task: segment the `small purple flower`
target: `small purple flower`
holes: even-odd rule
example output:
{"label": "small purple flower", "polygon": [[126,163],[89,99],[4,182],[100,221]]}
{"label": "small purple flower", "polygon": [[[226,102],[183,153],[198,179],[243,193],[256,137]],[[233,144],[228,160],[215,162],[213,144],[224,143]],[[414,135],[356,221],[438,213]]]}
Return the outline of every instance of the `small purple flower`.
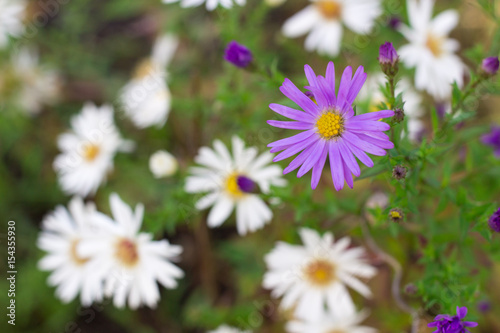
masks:
{"label": "small purple flower", "polygon": [[491,309],[491,303],[489,301],[485,300],[483,300],[478,303],[477,307],[479,311],[479,312],[484,313],[489,312]]}
{"label": "small purple flower", "polygon": [[401,20],[398,16],[391,16],[388,22],[388,26],[393,29],[396,30],[400,27],[402,21]]}
{"label": "small purple flower", "polygon": [[500,63],[498,57],[487,57],[489,58],[485,58],[482,62],[482,67],[483,72],[489,75],[495,75],[499,69]]}
{"label": "small purple flower", "polygon": [[384,149],[391,149],[395,146],[384,132],[391,128],[388,124],[378,120],[394,116],[394,112],[390,110],[385,110],[358,115],[354,114],[352,104],[367,78],[361,65],[353,75],[350,65],[344,70],[339,86],[338,94],[335,90],[335,71],[333,62],[329,62],[326,72],[326,76],[316,75],[309,65],[305,65],[305,73],[309,83],[308,89],[314,96],[314,101],[296,87],[289,79],[285,79],[280,89],[283,94],[297,104],[303,111],[277,104],[269,104],[271,110],[292,120],[288,121],[269,120],[268,124],[275,127],[302,131],[295,135],[269,144],[271,153],[281,152],[272,161],[277,162],[298,154],[284,171],[284,175],[298,168],[297,176],[301,177],[312,169],[311,188],[315,189],[319,182],[328,155],[334,186],[337,191],[342,190],[345,181],[353,189],[353,179],[352,175],[359,176],[361,171],[355,156],[368,167],[373,167],[374,163],[366,153],[382,156],[387,153]]}
{"label": "small purple flower", "polygon": [[457,316],[443,315],[439,315],[435,317],[434,322],[428,324],[428,327],[435,327],[436,329],[433,333],[469,333],[471,332],[465,328],[468,327],[475,327],[479,324],[475,322],[463,321],[467,313],[467,307],[457,307]]}
{"label": "small purple flower", "polygon": [[253,60],[253,56],[251,51],[245,46],[240,44],[235,41],[231,41],[226,47],[225,52],[224,59],[229,62],[238,67],[243,68],[247,67]]}
{"label": "small purple flower", "polygon": [[255,190],[256,186],[255,182],[250,179],[250,178],[243,176],[239,175],[237,179],[237,183],[238,187],[242,192],[247,193],[251,193]]}
{"label": "small purple flower", "polygon": [[379,57],[378,59],[381,65],[394,65],[397,63],[398,59],[399,58],[397,53],[393,46],[391,42],[387,42],[383,44],[382,44],[379,49]]}
{"label": "small purple flower", "polygon": [[500,233],[500,208],[489,218],[488,223],[490,228],[495,232]]}
{"label": "small purple flower", "polygon": [[490,146],[494,148],[494,155],[498,158],[500,158],[500,126],[493,126],[491,132],[482,136],[481,141],[486,145]]}

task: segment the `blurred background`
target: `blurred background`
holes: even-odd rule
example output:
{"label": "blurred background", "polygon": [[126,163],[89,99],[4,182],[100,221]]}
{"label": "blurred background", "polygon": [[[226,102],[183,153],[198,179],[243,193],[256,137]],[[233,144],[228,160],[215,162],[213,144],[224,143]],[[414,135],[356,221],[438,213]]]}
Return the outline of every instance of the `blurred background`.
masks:
{"label": "blurred background", "polygon": [[[329,60],[334,60],[337,68],[364,65],[369,74],[380,72],[377,58],[379,45],[390,40],[397,48],[405,43],[404,37],[389,26],[391,18],[398,17],[407,23],[405,2],[396,0],[384,1],[384,11],[371,35],[359,36],[345,29],[341,54],[333,59],[304,51],[303,38],[287,39],[280,32],[283,22],[307,5],[307,1],[289,0],[280,6],[269,6],[266,1],[249,0],[246,6],[207,12],[204,6],[184,10],[177,4],[165,5],[159,0],[31,0],[25,15],[25,31],[0,51],[0,197],[1,243],[5,245],[6,221],[16,220],[16,263],[17,267],[16,326],[12,327],[1,320],[0,330],[4,332],[205,332],[225,323],[263,333],[283,332],[289,314],[278,311],[279,301],[272,298],[261,286],[265,265],[262,258],[280,240],[298,244],[297,227],[308,226],[322,231],[331,230],[337,237],[350,235],[356,245],[366,245],[359,224],[359,216],[367,215],[374,225],[373,236],[382,248],[399,260],[403,268],[402,295],[409,303],[422,310],[422,332],[432,332],[426,325],[437,313],[450,311],[452,304],[469,307],[470,319],[481,323],[473,332],[500,333],[500,253],[498,244],[486,242],[477,232],[467,238],[466,245],[475,244],[469,254],[459,258],[440,258],[438,254],[446,255],[446,244],[454,239],[454,226],[446,223],[457,212],[455,207],[436,212],[436,202],[420,188],[414,212],[408,215],[405,227],[394,227],[387,219],[387,205],[366,210],[366,201],[376,193],[384,193],[390,203],[395,192],[389,172],[376,179],[357,179],[355,189],[335,192],[327,171],[315,192],[310,189],[309,176],[300,179],[288,174],[290,185],[273,193],[280,201],[273,204],[274,219],[266,228],[241,238],[236,232],[233,217],[217,229],[207,229],[206,211],[198,212],[193,207],[198,197],[183,192],[184,179],[198,149],[218,138],[229,145],[231,135],[238,135],[249,145],[265,151],[268,143],[283,137],[285,132],[273,129],[265,123],[273,116],[267,105],[285,100],[278,89],[284,76],[304,86],[303,64],[309,64],[319,73],[324,71]],[[115,119],[123,137],[136,141],[136,150],[130,154],[118,154],[114,160],[115,168],[93,199],[100,210],[109,214],[108,194],[116,191],[128,204],[145,203],[144,230],[185,248],[179,266],[187,273],[176,290],[161,289],[162,297],[157,309],[119,310],[108,302],[87,308],[81,307],[77,300],[65,305],[54,296],[54,289],[45,284],[49,273],[38,270],[37,263],[44,253],[35,246],[43,217],[58,205],[66,205],[70,199],[60,190],[52,164],[58,152],[57,137],[69,128],[70,118],[79,112],[86,101],[115,105]],[[166,32],[179,36],[179,46],[168,69],[168,84],[172,94],[172,110],[164,127],[139,130],[124,116],[117,99],[121,88],[127,83],[140,60],[149,55],[155,38]],[[460,148],[443,156],[452,170],[450,191],[462,189],[478,202],[500,200],[500,163],[493,158],[491,149],[479,144],[479,135],[488,131],[490,124],[500,124],[499,97],[486,92],[477,105],[478,117],[472,121],[475,130]],[[499,55],[500,35],[497,24],[475,0],[438,0],[434,12],[456,7],[460,13],[460,25],[451,35],[461,43],[460,57],[474,70],[486,54]],[[371,300],[355,299],[359,307],[363,305],[372,312],[366,322],[383,333],[410,332],[410,317],[397,307],[391,295],[392,269],[371,251],[370,262],[378,268],[378,274],[369,284],[375,295]],[[268,76],[243,71],[223,61],[224,48],[230,40],[236,40],[252,50],[257,64],[266,69]],[[177,158],[180,170],[172,177],[159,180],[153,177],[148,167],[150,154],[165,148]],[[431,247],[424,223],[432,216],[443,228],[439,246]],[[436,106],[430,97],[423,95],[423,137],[431,130],[431,113]],[[47,74],[46,81],[34,82],[41,71]],[[477,308],[485,301],[492,307],[486,312]],[[429,167],[431,175],[441,169],[439,163]],[[8,288],[5,278],[0,283],[2,296]],[[486,170],[478,168],[484,162],[493,167]],[[403,74],[412,80],[412,71],[403,70]],[[3,295],[1,305],[5,310],[8,300]],[[32,90],[24,91],[27,81]],[[31,67],[32,73],[20,72]],[[2,259],[2,273],[7,270]],[[419,142],[409,144],[418,149]]]}

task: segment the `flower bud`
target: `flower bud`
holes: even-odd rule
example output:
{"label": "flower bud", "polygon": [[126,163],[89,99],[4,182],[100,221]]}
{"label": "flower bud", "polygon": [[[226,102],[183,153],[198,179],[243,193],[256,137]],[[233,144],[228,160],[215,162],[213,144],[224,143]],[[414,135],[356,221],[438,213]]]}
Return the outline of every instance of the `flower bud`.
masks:
{"label": "flower bud", "polygon": [[382,70],[386,75],[390,76],[394,76],[398,71],[398,66],[399,58],[397,53],[393,46],[391,42],[386,42],[380,46],[379,51],[379,55],[378,59],[381,66]]}
{"label": "flower bud", "polygon": [[494,75],[498,72],[500,64],[498,57],[488,57],[483,60],[482,63],[481,69],[486,75],[490,76]]}
{"label": "flower bud", "polygon": [[166,151],[160,150],[153,154],[150,158],[149,163],[149,167],[155,178],[159,178],[171,176],[176,172],[178,168],[178,164],[176,158],[172,155]]}
{"label": "flower bud", "polygon": [[393,169],[392,175],[396,180],[400,180],[406,178],[407,170],[407,169],[405,166],[401,165],[396,165]]}
{"label": "flower bud", "polygon": [[400,108],[396,108],[394,111],[394,115],[392,119],[394,123],[400,123],[404,120],[405,116],[404,110]]}
{"label": "flower bud", "polygon": [[245,68],[252,62],[253,58],[252,52],[245,46],[240,44],[235,41],[231,41],[226,47],[225,52],[224,59],[230,63],[236,66],[241,68]]}
{"label": "flower bud", "polygon": [[389,217],[391,221],[395,222],[399,222],[403,220],[404,216],[403,211],[397,208],[394,208],[389,211]]}
{"label": "flower bud", "polygon": [[488,223],[490,228],[495,232],[500,233],[500,208],[489,218]]}

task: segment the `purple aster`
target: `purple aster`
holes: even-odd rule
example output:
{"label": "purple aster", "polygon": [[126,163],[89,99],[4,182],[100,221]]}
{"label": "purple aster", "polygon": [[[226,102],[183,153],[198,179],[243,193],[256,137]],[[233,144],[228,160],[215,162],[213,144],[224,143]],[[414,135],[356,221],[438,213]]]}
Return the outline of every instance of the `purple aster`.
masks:
{"label": "purple aster", "polygon": [[434,327],[437,329],[432,333],[469,333],[471,332],[465,328],[468,327],[476,327],[478,324],[474,322],[463,321],[467,313],[467,307],[457,307],[457,316],[443,315],[439,315],[435,317],[434,322],[428,324],[428,327]]}
{"label": "purple aster", "polygon": [[394,65],[398,60],[398,55],[395,49],[394,48],[392,43],[388,42],[387,42],[383,44],[382,44],[379,49],[379,56],[378,61],[379,59],[380,64],[387,64]]}
{"label": "purple aster", "polygon": [[482,136],[481,141],[486,145],[492,146],[494,149],[494,153],[497,158],[500,158],[500,126],[493,126],[491,132]]}
{"label": "purple aster", "polygon": [[395,112],[388,110],[368,113],[355,116],[353,111],[352,104],[368,76],[361,65],[354,75],[350,66],[345,69],[342,76],[337,95],[335,91],[335,71],[333,62],[329,62],[325,77],[316,75],[309,65],[305,65],[305,73],[309,83],[305,88],[314,94],[314,101],[296,87],[290,80],[286,78],[280,90],[283,94],[297,104],[303,111],[277,104],[270,104],[271,110],[295,121],[285,121],[269,120],[267,123],[275,127],[303,131],[295,135],[269,144],[272,153],[281,152],[272,160],[277,162],[298,154],[285,170],[284,175],[300,167],[296,176],[301,177],[312,169],[311,188],[316,189],[325,163],[328,156],[334,185],[337,191],[342,189],[345,181],[353,189],[353,175],[360,176],[360,168],[354,155],[364,164],[369,167],[373,167],[374,163],[366,153],[381,156],[386,154],[385,150],[395,147],[384,132],[391,128],[387,123],[378,121],[382,118],[392,117]]}
{"label": "purple aster", "polygon": [[500,64],[498,57],[487,57],[489,58],[485,58],[482,62],[482,67],[481,67],[484,72],[489,75],[494,75],[498,72]]}
{"label": "purple aster", "polygon": [[224,59],[229,62],[238,67],[243,68],[247,67],[253,60],[253,56],[251,51],[245,46],[240,44],[235,41],[231,41],[226,47],[225,52]]}
{"label": "purple aster", "polygon": [[500,233],[500,208],[491,216],[490,217],[488,221],[489,227],[494,231]]}

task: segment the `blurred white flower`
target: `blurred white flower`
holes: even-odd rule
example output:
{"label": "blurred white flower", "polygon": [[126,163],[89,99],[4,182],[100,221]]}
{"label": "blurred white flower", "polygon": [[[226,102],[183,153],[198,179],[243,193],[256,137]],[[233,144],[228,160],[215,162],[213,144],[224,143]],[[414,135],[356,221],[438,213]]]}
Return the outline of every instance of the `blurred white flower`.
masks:
{"label": "blurred white flower", "polygon": [[152,126],[162,127],[165,123],[168,117],[171,107],[171,94],[166,83],[167,75],[166,68],[173,57],[178,45],[178,38],[172,35],[168,34],[160,37],[155,41],[153,48],[152,55],[146,59],[142,60],[136,68],[134,77],[122,90],[120,98],[125,114],[130,118],[136,127],[140,128],[144,128]]}
{"label": "blurred white flower", "polygon": [[274,249],[264,257],[269,271],[264,275],[263,287],[270,289],[273,297],[282,297],[281,308],[286,309],[295,308],[294,313],[298,319],[314,321],[320,320],[326,304],[329,312],[339,316],[347,312],[355,312],[355,307],[346,286],[350,287],[366,297],[371,297],[371,292],[367,286],[357,278],[371,278],[376,274],[376,270],[362,259],[365,252],[363,248],[348,248],[351,240],[346,237],[334,242],[333,234],[327,233],[322,237],[314,230],[302,228],[299,234],[305,246],[292,245],[282,242],[278,242]]}
{"label": "blurred white flower", "polygon": [[265,0],[266,4],[272,7],[276,7],[281,5],[287,0]]}
{"label": "blurred white flower", "polygon": [[171,154],[163,150],[161,150],[156,152],[150,157],[149,162],[149,167],[155,178],[159,178],[166,177],[173,175],[177,171],[178,167],[178,163],[175,157]]}
{"label": "blurred white flower", "polygon": [[45,217],[42,223],[42,229],[37,242],[39,248],[49,253],[39,261],[39,269],[52,272],[48,280],[49,285],[57,286],[56,296],[66,303],[72,301],[80,291],[81,304],[85,306],[91,305],[93,301],[101,301],[103,295],[102,284],[99,278],[88,264],[89,258],[80,254],[77,249],[80,242],[90,236],[96,237],[98,230],[91,228],[91,220],[98,219],[100,213],[96,212],[94,205],[90,204],[85,205],[81,198],[75,196],[68,205],[69,211],[63,206],[58,206],[55,210]]}
{"label": "blurred white flower", "polygon": [[[42,110],[43,105],[55,103],[60,94],[61,83],[59,76],[55,71],[46,69],[39,66],[39,60],[37,52],[35,50],[24,47],[12,56],[12,70],[13,80],[19,83],[19,90],[16,97],[17,101],[25,112],[32,115],[37,114]],[[0,82],[0,86],[3,86],[2,82]]]}
{"label": "blurred white flower", "polygon": [[203,167],[194,167],[190,168],[191,175],[186,180],[185,190],[189,193],[209,193],[196,203],[196,208],[200,210],[213,206],[208,216],[207,222],[209,227],[218,227],[228,218],[236,205],[236,222],[238,233],[244,236],[248,231],[253,232],[261,228],[272,219],[273,213],[255,191],[259,190],[269,194],[271,185],[278,186],[283,186],[287,183],[282,177],[282,169],[276,165],[268,166],[274,156],[270,153],[266,152],[257,157],[258,151],[256,147],[245,148],[242,140],[235,136],[232,140],[233,152],[232,157],[225,145],[220,140],[215,140],[213,145],[215,150],[203,146],[194,160]]}
{"label": "blurred white flower", "polygon": [[305,49],[308,51],[316,51],[321,54],[335,56],[339,53],[342,39],[343,31],[342,23],[351,30],[359,34],[368,34],[374,26],[375,20],[382,12],[380,0],[309,0],[311,4],[287,20],[282,29],[283,33],[286,37],[293,38],[309,33],[305,41]]}
{"label": "blurred white flower", "polygon": [[[204,3],[206,3],[206,9],[210,11],[214,10],[218,5],[228,9],[233,7],[233,0],[162,0],[163,3],[168,4],[172,3],[181,2],[181,7],[187,8],[188,7],[194,7],[202,5]],[[246,0],[234,0],[235,4],[242,6],[246,4]]]}
{"label": "blurred white flower", "polygon": [[340,315],[324,312],[319,320],[313,321],[306,320],[306,321],[295,320],[290,322],[286,325],[286,328],[289,333],[330,333],[334,332],[339,333],[376,333],[378,330],[368,327],[359,325],[366,317],[366,313],[357,313],[351,309],[344,309],[345,311]]}
{"label": "blurred white flower", "polygon": [[389,198],[387,194],[383,192],[376,192],[370,196],[366,202],[365,207],[371,209],[379,208],[384,209],[388,206],[389,202]]}
{"label": "blurred white flower", "polygon": [[[404,78],[399,80],[395,89],[395,96],[402,94],[403,101],[405,102],[404,107],[405,118],[407,123],[410,140],[415,141],[421,132],[425,127],[425,123],[421,119],[425,112],[422,106],[422,97],[411,85],[408,79]],[[358,99],[369,101],[369,112],[379,111],[378,107],[382,102],[387,103],[380,87],[384,85],[387,81],[384,74],[380,72],[369,76],[365,84],[361,90]]]}
{"label": "blurred white flower", "polygon": [[122,139],[114,123],[113,116],[113,107],[106,105],[98,107],[91,103],[86,103],[80,114],[72,117],[71,122],[72,131],[58,136],[58,146],[62,153],[57,156],[54,162],[54,168],[58,174],[59,183],[63,191],[68,194],[76,194],[84,197],[95,192],[100,185],[106,180],[106,176],[113,168],[113,160],[117,151],[130,151],[134,145],[130,142]]}
{"label": "blurred white flower", "polygon": [[226,325],[222,325],[215,330],[210,331],[207,333],[251,333],[251,331],[243,331]]}
{"label": "blurred white flower", "polygon": [[10,36],[15,37],[19,37],[22,33],[24,28],[23,19],[25,11],[27,6],[27,2],[23,0],[0,0],[0,49],[6,46],[8,42]]}
{"label": "blurred white flower", "polygon": [[407,4],[410,27],[402,24],[399,29],[410,43],[400,48],[399,53],[401,59],[407,67],[416,68],[415,79],[415,85],[418,89],[426,91],[436,99],[442,101],[449,99],[452,91],[452,83],[456,82],[460,88],[463,84],[463,78],[465,66],[455,53],[459,48],[458,41],[448,38],[449,33],[457,24],[459,19],[458,12],[454,10],[448,10],[441,13],[432,20],[432,15],[434,0],[408,0]]}
{"label": "blurred white flower", "polygon": [[142,223],[144,208],[142,204],[138,204],[134,211],[125,203],[121,199],[116,193],[110,195],[110,205],[114,220],[107,218],[98,223],[103,232],[96,237],[84,239],[79,245],[79,252],[86,257],[90,258],[89,265],[95,273],[101,277],[104,282],[104,296],[113,296],[114,305],[121,308],[125,306],[128,299],[128,305],[132,310],[144,305],[154,308],[161,297],[157,282],[169,289],[177,287],[177,278],[183,277],[183,271],[169,261],[181,255],[182,246],[171,245],[167,240],[153,241],[151,234],[139,232]]}

